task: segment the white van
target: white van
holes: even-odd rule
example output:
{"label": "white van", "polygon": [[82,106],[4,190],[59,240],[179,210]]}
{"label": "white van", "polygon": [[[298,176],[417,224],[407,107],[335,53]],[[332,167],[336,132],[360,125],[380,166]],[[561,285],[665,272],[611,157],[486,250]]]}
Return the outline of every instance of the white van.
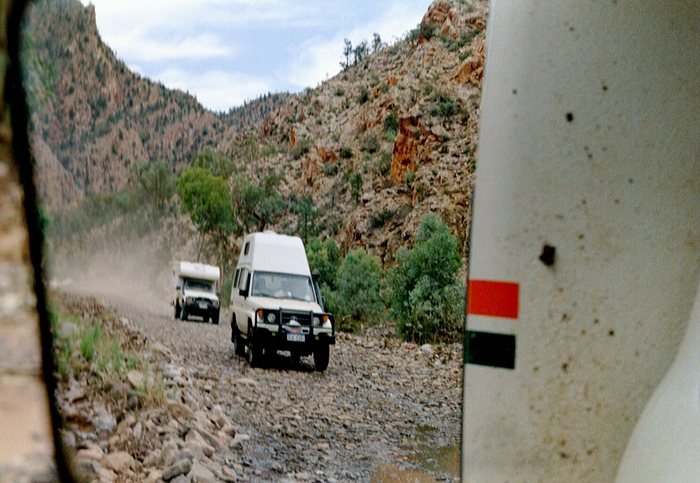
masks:
{"label": "white van", "polygon": [[313,353],[315,366],[318,371],[323,371],[328,367],[330,353],[329,346],[335,343],[334,323],[332,315],[325,312],[318,285],[312,276],[301,239],[272,232],[248,234],[244,239],[235,273],[231,295],[231,337],[236,355],[246,355],[251,366],[260,365],[267,357],[279,351],[289,351],[294,360]]}
{"label": "white van", "polygon": [[205,322],[208,318],[215,324],[219,324],[220,304],[218,293],[219,289],[220,273],[220,267],[184,261],[176,262],[173,274],[175,281],[175,297],[173,303],[175,310],[174,314],[176,319],[187,320],[190,315],[201,316]]}

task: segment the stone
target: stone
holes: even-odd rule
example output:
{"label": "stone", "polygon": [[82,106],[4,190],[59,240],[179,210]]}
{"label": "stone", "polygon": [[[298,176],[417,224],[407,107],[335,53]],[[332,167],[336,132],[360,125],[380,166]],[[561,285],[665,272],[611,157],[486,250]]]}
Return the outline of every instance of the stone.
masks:
{"label": "stone", "polygon": [[123,451],[119,451],[121,452],[110,453],[104,456],[101,462],[104,467],[112,470],[118,473],[124,473],[133,466],[134,462],[133,457],[128,453]]}
{"label": "stone", "polygon": [[212,483],[216,481],[216,479],[212,471],[207,468],[198,461],[196,461],[192,464],[192,468],[188,474],[191,482],[196,483]]}
{"label": "stone", "polygon": [[192,465],[191,460],[187,458],[184,458],[179,460],[173,464],[167,467],[163,472],[163,480],[170,481],[177,477],[181,475],[187,474],[191,469]]}
{"label": "stone", "polygon": [[162,452],[160,449],[155,449],[144,458],[143,463],[144,467],[154,467],[158,466],[162,463],[163,459]]}
{"label": "stone", "polygon": [[159,470],[151,470],[148,474],[148,475],[145,481],[147,483],[159,483],[163,478],[163,472]]}
{"label": "stone", "polygon": [[185,439],[186,442],[189,449],[196,455],[200,453],[208,457],[212,456],[215,450],[212,446],[208,444],[198,431],[193,429],[194,430],[189,431]]}
{"label": "stone", "polygon": [[420,347],[421,352],[426,355],[428,355],[430,356],[434,354],[434,352],[433,348],[431,344],[426,343],[421,346]]}
{"label": "stone", "polygon": [[235,435],[233,439],[229,442],[229,449],[236,450],[240,450],[243,448],[243,444],[244,442],[250,440],[250,435],[240,433]]}
{"label": "stone", "polygon": [[117,480],[118,476],[112,469],[101,467],[96,470],[96,474],[98,479],[100,483],[111,483]]}
{"label": "stone", "polygon": [[104,407],[97,407],[94,411],[92,418],[92,422],[96,429],[110,432],[113,431],[117,424],[116,420],[113,414]]}
{"label": "stone", "polygon": [[190,483],[190,478],[184,475],[180,475],[171,481],[173,482],[171,483]]}
{"label": "stone", "polygon": [[193,415],[193,411],[187,406],[178,402],[167,402],[166,409],[170,415],[174,418],[181,419],[190,419]]}
{"label": "stone", "polygon": [[127,373],[127,379],[132,388],[137,389],[142,389],[145,385],[145,377],[143,373],[136,370],[132,370]]}
{"label": "stone", "polygon": [[211,416],[211,420],[216,424],[218,428],[222,428],[229,424],[229,421],[223,409],[220,405],[216,405],[212,407]]}
{"label": "stone", "polygon": [[87,443],[86,447],[78,450],[75,456],[76,460],[92,460],[97,461],[101,460],[104,456],[104,452],[97,444],[93,443]]}

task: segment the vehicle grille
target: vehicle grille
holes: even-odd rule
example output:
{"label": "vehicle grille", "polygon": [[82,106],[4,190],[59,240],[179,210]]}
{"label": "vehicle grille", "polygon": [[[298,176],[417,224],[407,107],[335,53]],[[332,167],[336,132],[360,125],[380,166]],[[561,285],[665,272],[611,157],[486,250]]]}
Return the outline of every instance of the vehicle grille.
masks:
{"label": "vehicle grille", "polygon": [[293,320],[296,320],[300,325],[305,326],[310,326],[311,324],[312,316],[311,312],[290,311],[286,311],[282,310],[281,313],[281,320],[283,325],[289,323]]}

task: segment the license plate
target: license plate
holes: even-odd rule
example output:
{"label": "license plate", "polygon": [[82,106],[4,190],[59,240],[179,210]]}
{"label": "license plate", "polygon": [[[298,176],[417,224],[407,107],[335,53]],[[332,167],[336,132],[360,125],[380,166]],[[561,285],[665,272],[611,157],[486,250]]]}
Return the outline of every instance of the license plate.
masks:
{"label": "license plate", "polygon": [[294,342],[305,342],[305,335],[303,334],[289,334],[288,332],[287,337],[287,341]]}
{"label": "license plate", "polygon": [[206,303],[201,302],[198,304],[200,309],[206,309],[208,308],[208,304]]}

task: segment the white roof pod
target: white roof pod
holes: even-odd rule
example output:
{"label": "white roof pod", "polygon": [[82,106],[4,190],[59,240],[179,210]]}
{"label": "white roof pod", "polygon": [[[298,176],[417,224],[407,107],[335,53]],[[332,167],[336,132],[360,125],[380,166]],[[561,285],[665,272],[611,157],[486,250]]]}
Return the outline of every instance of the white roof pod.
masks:
{"label": "white roof pod", "polygon": [[220,278],[220,271],[219,267],[204,264],[182,261],[181,261],[176,264],[176,275],[181,278],[189,278],[210,281],[218,281]]}
{"label": "white roof pod", "polygon": [[249,265],[253,270],[311,276],[311,274],[302,240],[298,237],[283,235],[270,231],[250,234],[245,237],[239,260],[239,265]]}

